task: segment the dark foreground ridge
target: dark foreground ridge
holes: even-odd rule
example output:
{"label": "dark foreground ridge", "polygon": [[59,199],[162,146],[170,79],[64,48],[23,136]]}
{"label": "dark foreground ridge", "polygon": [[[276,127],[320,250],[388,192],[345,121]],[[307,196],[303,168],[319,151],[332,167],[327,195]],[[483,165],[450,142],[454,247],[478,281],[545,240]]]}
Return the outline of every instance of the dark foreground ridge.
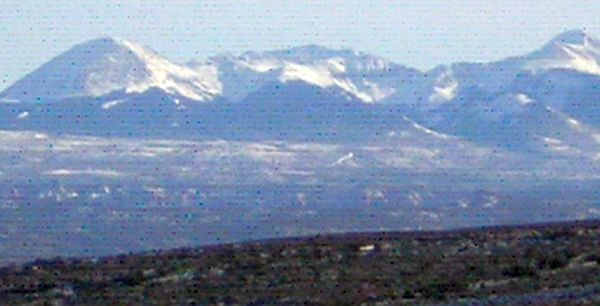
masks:
{"label": "dark foreground ridge", "polygon": [[359,233],[273,240],[139,254],[114,256],[97,259],[58,259],[38,261],[21,266],[11,266],[0,269],[0,302],[7,305],[28,304],[78,305],[203,304],[279,305],[360,304],[395,305],[400,304],[499,305],[600,305],[600,221],[576,222],[506,227],[496,227],[438,232]]}

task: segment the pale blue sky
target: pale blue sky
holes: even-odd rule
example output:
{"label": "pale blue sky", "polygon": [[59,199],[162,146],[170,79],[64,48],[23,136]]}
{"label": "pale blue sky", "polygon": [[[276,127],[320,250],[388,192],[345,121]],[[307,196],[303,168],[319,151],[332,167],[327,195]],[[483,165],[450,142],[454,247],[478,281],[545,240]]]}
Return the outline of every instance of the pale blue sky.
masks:
{"label": "pale blue sky", "polygon": [[593,36],[600,36],[600,4],[594,1],[515,1],[511,0],[493,1],[458,0],[434,1],[366,1],[344,0],[312,1],[231,1],[227,0],[209,1],[107,1],[97,0],[93,1],[1,0],[0,8],[0,90],[69,47],[86,40],[102,36],[111,36],[130,39],[146,45],[177,62],[185,62],[193,58],[203,58],[217,53],[229,51],[236,54],[246,50],[264,50],[313,43],[335,48],[347,47],[380,55],[406,65],[424,69],[440,64],[458,61],[489,61],[523,53],[537,48],[556,34],[569,29],[583,29]]}

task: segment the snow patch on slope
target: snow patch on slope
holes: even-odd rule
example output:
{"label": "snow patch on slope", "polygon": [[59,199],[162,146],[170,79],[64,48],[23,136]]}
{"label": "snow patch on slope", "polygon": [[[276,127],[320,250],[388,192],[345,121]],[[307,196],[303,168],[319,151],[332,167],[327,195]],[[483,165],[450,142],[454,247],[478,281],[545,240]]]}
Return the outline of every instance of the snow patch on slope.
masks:
{"label": "snow patch on slope", "polygon": [[411,124],[413,128],[419,131],[428,135],[434,136],[434,137],[442,139],[448,139],[452,138],[449,135],[437,132],[433,130],[427,128],[415,122],[409,118],[405,116],[404,115],[403,119]]}
{"label": "snow patch on slope", "polygon": [[78,169],[57,169],[55,170],[47,171],[42,174],[52,176],[60,176],[87,175],[107,177],[119,177],[123,175],[123,173],[111,170],[89,169],[82,170]]}
{"label": "snow patch on slope", "polygon": [[106,110],[114,107],[123,103],[126,100],[120,99],[116,100],[114,100],[106,102],[102,104],[102,109]]}
{"label": "snow patch on slope", "polygon": [[533,103],[533,100],[528,96],[522,93],[518,93],[516,96],[517,101],[522,105],[527,105]]}
{"label": "snow patch on slope", "polygon": [[374,102],[375,98],[368,93],[358,90],[354,84],[348,79],[342,76],[336,76],[336,74],[344,73],[345,69],[338,63],[333,65],[332,62],[328,62],[320,65],[303,65],[292,63],[286,64],[280,77],[279,80],[284,83],[290,81],[295,81],[299,80],[323,88],[334,86],[338,87],[351,94],[363,101],[369,103]]}
{"label": "snow patch on slope", "polygon": [[452,100],[457,94],[459,86],[459,82],[453,78],[452,70],[446,70],[439,75],[435,81],[433,88],[433,91],[428,98],[429,102],[436,103],[443,103]]}
{"label": "snow patch on slope", "polygon": [[356,162],[355,157],[355,156],[353,152],[351,152],[341,157],[334,162],[332,166],[342,166],[340,165],[352,167],[357,167],[360,165]]}
{"label": "snow patch on slope", "polygon": [[160,88],[171,94],[178,94],[193,100],[203,101],[211,99],[212,97],[221,93],[221,89],[220,84],[214,83],[214,80],[206,82],[199,73],[189,68],[171,63],[170,61],[143,47],[129,41],[120,42],[127,48],[131,50],[141,59],[149,73],[148,78],[129,85],[126,89],[127,92],[143,92],[153,87]]}

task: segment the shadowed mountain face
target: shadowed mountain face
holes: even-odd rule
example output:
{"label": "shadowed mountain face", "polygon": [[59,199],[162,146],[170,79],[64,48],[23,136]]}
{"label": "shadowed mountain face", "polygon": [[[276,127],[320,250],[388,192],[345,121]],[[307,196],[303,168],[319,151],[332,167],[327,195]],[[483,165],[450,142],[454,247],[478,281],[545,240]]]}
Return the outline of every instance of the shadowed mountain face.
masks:
{"label": "shadowed mountain face", "polygon": [[[101,39],[79,44],[23,78],[0,94],[0,217],[9,225],[0,225],[0,248],[11,262],[29,255],[104,253],[324,232],[390,229],[433,229],[472,225],[589,218],[600,216],[597,169],[600,165],[599,77],[600,43],[582,32],[574,31],[561,34],[535,52],[492,63],[455,63],[423,72],[366,53],[309,46],[261,53],[249,52],[239,56],[223,55],[178,65],[150,50],[129,41]],[[34,243],[22,248],[15,247],[28,239]],[[114,238],[114,248],[106,249],[106,241]],[[154,237],[170,231],[174,237]],[[52,217],[51,226],[40,226]]]}

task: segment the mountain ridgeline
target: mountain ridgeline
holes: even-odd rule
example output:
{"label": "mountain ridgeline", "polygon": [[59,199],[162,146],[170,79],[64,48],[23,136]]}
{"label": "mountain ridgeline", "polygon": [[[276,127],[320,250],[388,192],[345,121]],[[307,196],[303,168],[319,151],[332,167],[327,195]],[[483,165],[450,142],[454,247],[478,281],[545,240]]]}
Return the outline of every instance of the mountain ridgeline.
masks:
{"label": "mountain ridgeline", "polygon": [[238,139],[331,140],[338,142],[364,141],[414,127],[408,120],[441,134],[449,134],[477,143],[521,150],[528,150],[560,144],[567,148],[597,146],[600,140],[600,113],[598,101],[600,94],[600,42],[581,31],[568,31],[557,36],[540,49],[528,54],[490,63],[459,63],[441,66],[425,72],[400,65],[376,56],[350,50],[332,50],[313,45],[262,53],[248,52],[238,56],[224,55],[182,64],[173,63],[149,49],[129,41],[103,38],[77,45],[26,76],[0,94],[0,128],[102,136],[156,137],[160,136]]}

